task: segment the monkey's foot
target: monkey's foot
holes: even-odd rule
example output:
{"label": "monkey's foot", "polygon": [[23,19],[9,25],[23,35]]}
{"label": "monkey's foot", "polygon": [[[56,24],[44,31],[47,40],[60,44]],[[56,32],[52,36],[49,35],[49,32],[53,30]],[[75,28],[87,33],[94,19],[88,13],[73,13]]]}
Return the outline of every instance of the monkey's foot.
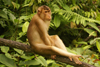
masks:
{"label": "monkey's foot", "polygon": [[80,62],[78,58],[83,56],[80,55],[75,55],[71,57],[69,57],[70,61],[72,61],[72,58],[76,64],[82,64],[81,61]]}

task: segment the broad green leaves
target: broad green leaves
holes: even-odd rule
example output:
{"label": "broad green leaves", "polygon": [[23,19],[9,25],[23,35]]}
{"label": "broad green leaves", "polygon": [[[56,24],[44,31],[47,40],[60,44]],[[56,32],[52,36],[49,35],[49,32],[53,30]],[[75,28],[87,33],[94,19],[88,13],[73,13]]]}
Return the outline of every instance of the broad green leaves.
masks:
{"label": "broad green leaves", "polygon": [[27,61],[22,62],[18,65],[39,65],[40,63],[38,61],[34,60],[29,60]]}
{"label": "broad green leaves", "polygon": [[61,22],[60,21],[59,15],[55,15],[54,20],[54,22],[53,22],[56,28],[58,28],[59,27]]}
{"label": "broad green leaves", "polygon": [[6,19],[8,19],[7,14],[3,11],[1,9],[0,14],[0,16]]}
{"label": "broad green leaves", "polygon": [[16,18],[13,14],[9,12],[9,14],[8,14],[11,21],[14,22],[14,18],[15,20]]}
{"label": "broad green leaves", "polygon": [[88,25],[92,27],[98,31],[100,34],[100,31],[96,25],[95,23],[88,23]]}
{"label": "broad green leaves", "polygon": [[86,28],[83,29],[89,34],[89,36],[93,35],[91,36],[97,36],[97,33],[94,31],[90,29]]}
{"label": "broad green leaves", "polygon": [[1,50],[2,52],[7,53],[8,53],[9,49],[9,47],[3,46],[2,45]]}
{"label": "broad green leaves", "polygon": [[41,56],[37,57],[35,60],[31,60],[25,61],[20,63],[19,65],[37,65],[42,64],[43,66],[47,66],[47,63],[45,59]]}
{"label": "broad green leaves", "polygon": [[23,54],[25,52],[19,49],[14,48],[14,50],[20,54]]}
{"label": "broad green leaves", "polygon": [[100,42],[98,41],[96,41],[96,45],[99,52],[100,52]]}
{"label": "broad green leaves", "polygon": [[3,1],[5,5],[11,5],[11,0],[1,0]]}
{"label": "broad green leaves", "polygon": [[47,66],[47,63],[45,59],[41,56],[40,56],[35,60],[37,61],[43,65],[43,66]]}
{"label": "broad green leaves", "polygon": [[13,4],[14,8],[19,9],[20,7],[20,5],[14,2],[11,3]]}
{"label": "broad green leaves", "polygon": [[0,55],[0,62],[4,64],[9,67],[17,67],[14,61],[14,60],[7,58],[5,55],[1,54]]}
{"label": "broad green leaves", "polygon": [[29,26],[29,22],[27,20],[23,25],[22,30],[23,32],[27,32],[28,26]]}

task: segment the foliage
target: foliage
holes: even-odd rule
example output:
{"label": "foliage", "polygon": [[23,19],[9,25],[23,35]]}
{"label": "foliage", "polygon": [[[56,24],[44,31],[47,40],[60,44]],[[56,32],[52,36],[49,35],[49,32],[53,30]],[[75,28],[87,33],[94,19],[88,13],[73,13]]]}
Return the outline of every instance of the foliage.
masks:
{"label": "foliage", "polygon": [[[85,58],[83,59],[80,58],[80,60],[94,65],[98,67],[100,66],[100,56],[99,58],[100,52],[100,38],[99,36],[100,32],[99,28],[100,20],[100,0],[7,0],[9,1],[4,0],[0,0],[0,37],[21,42],[27,43],[28,40],[27,39],[26,34],[29,23],[31,19],[36,12],[36,10],[39,6],[43,5],[47,5],[51,8],[52,14],[52,20],[50,26],[49,34],[58,34],[66,45],[66,46],[70,46],[67,48],[69,52],[70,52],[81,55]],[[67,66],[68,67],[72,67],[72,66],[54,61],[52,60],[46,60],[41,56],[37,55],[37,58],[35,58],[35,56],[30,53],[26,53],[21,50],[13,48],[13,49],[8,47],[2,46],[1,45],[0,58],[0,67],[7,67],[5,66],[12,67],[34,67],[39,67],[43,66],[50,67],[63,67]],[[73,48],[74,47],[76,48]]]}

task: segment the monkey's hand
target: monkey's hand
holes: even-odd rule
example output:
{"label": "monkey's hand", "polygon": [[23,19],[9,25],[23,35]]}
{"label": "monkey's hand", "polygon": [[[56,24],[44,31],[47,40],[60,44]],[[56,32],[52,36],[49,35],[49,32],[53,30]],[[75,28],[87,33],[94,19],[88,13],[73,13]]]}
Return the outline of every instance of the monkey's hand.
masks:
{"label": "monkey's hand", "polygon": [[70,61],[72,61],[72,58],[76,64],[82,64],[81,61],[80,62],[78,58],[83,56],[79,55],[71,55],[73,56],[69,57]]}

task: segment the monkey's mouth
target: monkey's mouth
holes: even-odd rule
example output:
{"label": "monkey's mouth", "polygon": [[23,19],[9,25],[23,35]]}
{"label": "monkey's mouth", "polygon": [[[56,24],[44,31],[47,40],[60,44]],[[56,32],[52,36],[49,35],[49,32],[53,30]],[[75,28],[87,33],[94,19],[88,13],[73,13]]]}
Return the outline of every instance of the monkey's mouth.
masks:
{"label": "monkey's mouth", "polygon": [[51,21],[51,19],[46,19],[49,21]]}
{"label": "monkey's mouth", "polygon": [[51,21],[51,19],[48,19],[48,21]]}

